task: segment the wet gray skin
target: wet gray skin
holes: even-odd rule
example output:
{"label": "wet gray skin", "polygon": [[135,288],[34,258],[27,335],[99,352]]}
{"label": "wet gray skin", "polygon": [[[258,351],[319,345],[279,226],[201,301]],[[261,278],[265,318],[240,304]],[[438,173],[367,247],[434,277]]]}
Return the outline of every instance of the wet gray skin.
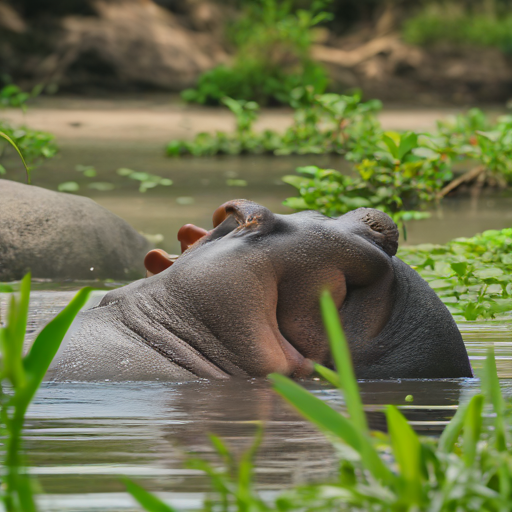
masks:
{"label": "wet gray skin", "polygon": [[311,375],[313,361],[331,366],[331,358],[319,311],[319,295],[324,288],[331,290],[349,341],[357,377],[366,379],[397,378],[452,378],[473,376],[461,336],[451,315],[433,291],[419,275],[395,256],[398,245],[398,231],[388,216],[376,210],[361,208],[333,220],[313,211],[280,216],[253,202],[240,200],[224,203],[218,225],[195,243],[166,271],[107,293],[98,306],[80,314],[48,374],[48,378],[59,380],[189,380],[199,378],[262,377],[273,371],[296,377]]}

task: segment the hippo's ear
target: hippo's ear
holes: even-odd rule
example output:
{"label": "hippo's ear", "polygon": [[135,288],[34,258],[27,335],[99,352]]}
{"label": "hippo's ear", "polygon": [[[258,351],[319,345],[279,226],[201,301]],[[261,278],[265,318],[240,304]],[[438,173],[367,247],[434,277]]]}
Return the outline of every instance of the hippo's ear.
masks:
{"label": "hippo's ear", "polygon": [[339,218],[352,223],[357,227],[361,222],[370,228],[370,230],[365,230],[365,235],[367,235],[390,256],[394,256],[396,254],[398,247],[399,234],[397,226],[389,216],[382,211],[370,208],[357,208]]}
{"label": "hippo's ear", "polygon": [[158,274],[163,271],[170,267],[178,257],[177,255],[171,255],[161,249],[153,249],[147,253],[144,260],[144,264],[147,272],[146,277]]}
{"label": "hippo's ear", "polygon": [[229,217],[231,216],[235,219],[239,226],[257,226],[267,225],[267,221],[268,221],[274,218],[273,213],[265,207],[251,201],[245,200],[233,200],[225,203],[215,210],[213,217],[213,227],[215,228],[225,221]]}

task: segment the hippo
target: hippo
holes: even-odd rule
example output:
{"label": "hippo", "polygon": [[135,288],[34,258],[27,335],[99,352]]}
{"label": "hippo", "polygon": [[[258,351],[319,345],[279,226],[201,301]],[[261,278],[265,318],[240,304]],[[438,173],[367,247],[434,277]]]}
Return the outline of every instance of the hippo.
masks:
{"label": "hippo", "polygon": [[33,277],[56,279],[103,279],[107,278],[131,280],[144,276],[143,258],[151,247],[148,241],[126,222],[88,198],[49,190],[8,180],[0,180],[0,281],[19,280],[29,269]]}
{"label": "hippo", "polygon": [[472,371],[461,335],[449,311],[418,273],[395,256],[398,246],[398,229],[389,216],[375,209],[360,208],[333,219],[313,210],[285,215],[274,214],[263,206],[247,200],[234,200],[224,204],[214,213],[212,230],[207,231],[192,225],[183,226],[178,236],[185,251],[176,259],[159,250],[150,251],[145,260],[148,277],[107,293],[97,305],[79,314],[49,371],[48,378],[60,380],[183,380],[264,377],[273,371],[301,379],[312,374],[314,362],[332,367],[333,363],[319,308],[319,298],[323,290],[329,290],[337,307],[349,343],[356,375],[360,379],[429,378],[472,377]]}

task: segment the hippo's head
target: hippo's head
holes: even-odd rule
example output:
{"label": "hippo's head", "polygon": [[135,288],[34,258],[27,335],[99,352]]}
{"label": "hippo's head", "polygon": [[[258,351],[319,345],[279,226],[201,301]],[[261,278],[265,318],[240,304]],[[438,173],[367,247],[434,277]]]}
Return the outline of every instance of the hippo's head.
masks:
{"label": "hippo's head", "polygon": [[225,373],[231,375],[263,376],[274,371],[296,376],[308,375],[312,369],[312,361],[329,365],[330,356],[319,308],[319,296],[324,289],[330,289],[350,340],[364,348],[367,343],[381,332],[389,319],[394,301],[392,295],[394,275],[392,261],[398,245],[398,230],[390,217],[378,210],[361,208],[337,218],[329,218],[317,212],[309,211],[287,215],[277,215],[262,206],[247,200],[234,200],[224,204],[213,213],[213,230],[207,231],[191,225],[184,226],[178,233],[184,253],[176,260],[160,250],[151,251],[144,260],[149,276],[138,288],[138,293],[158,303],[160,322],[180,340],[191,346]]}
{"label": "hippo's head", "polygon": [[107,293],[98,305],[81,314],[53,368],[52,378],[80,380],[139,380],[154,379],[177,380],[198,378],[257,377],[276,372],[298,377],[310,375],[314,362],[331,365],[331,357],[320,314],[319,298],[324,288],[330,291],[336,304],[350,347],[357,378],[428,378],[471,377],[472,372],[462,338],[450,313],[426,282],[410,267],[395,257],[398,239],[397,227],[388,216],[376,210],[361,208],[337,218],[331,218],[309,211],[288,215],[275,215],[267,209],[250,201],[238,200],[226,203],[214,212],[213,230],[208,231],[189,225],[183,227],[178,235],[185,252],[175,259],[158,250],[149,252],[144,262],[151,276]]}

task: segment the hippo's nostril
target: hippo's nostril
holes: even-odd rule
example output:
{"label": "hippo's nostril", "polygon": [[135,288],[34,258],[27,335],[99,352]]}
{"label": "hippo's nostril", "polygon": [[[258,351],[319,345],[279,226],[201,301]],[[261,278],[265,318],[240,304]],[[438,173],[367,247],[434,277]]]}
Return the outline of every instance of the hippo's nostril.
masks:
{"label": "hippo's nostril", "polygon": [[226,218],[227,217],[227,213],[224,205],[221,205],[221,206],[217,208],[213,214],[212,223],[213,221],[213,227],[215,228],[221,224]]}

